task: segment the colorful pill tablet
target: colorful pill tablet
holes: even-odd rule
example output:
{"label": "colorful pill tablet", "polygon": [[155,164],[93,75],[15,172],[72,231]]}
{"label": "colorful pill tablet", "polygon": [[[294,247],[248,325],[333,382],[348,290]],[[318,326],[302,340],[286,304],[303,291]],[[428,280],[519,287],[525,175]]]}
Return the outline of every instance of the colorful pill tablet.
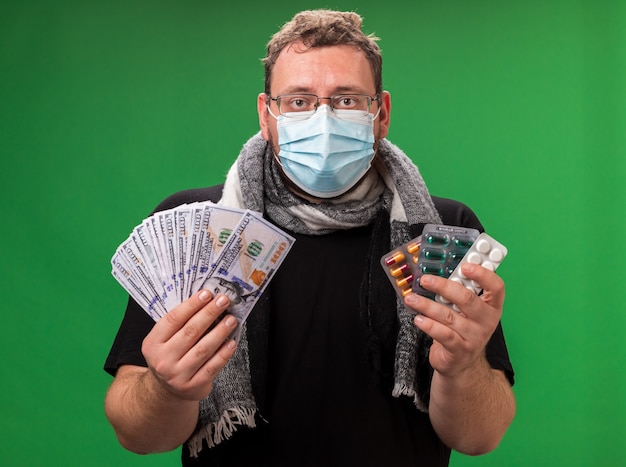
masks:
{"label": "colorful pill tablet", "polygon": [[409,253],[413,255],[418,253],[420,248],[420,242],[415,242],[408,244],[406,248]]}
{"label": "colorful pill tablet", "polygon": [[409,271],[409,265],[405,263],[399,266],[391,268],[390,273],[392,277],[396,277]]}
{"label": "colorful pill tablet", "polygon": [[427,243],[434,245],[448,245],[449,241],[449,236],[446,234],[437,233],[433,232],[428,232],[430,233],[425,234],[425,239]]}
{"label": "colorful pill tablet", "polygon": [[385,259],[385,265],[390,266],[404,260],[404,255],[403,253],[398,251],[389,257]]}
{"label": "colorful pill tablet", "polygon": [[458,262],[465,256],[466,252],[462,252],[457,250],[458,251],[451,251],[448,256],[450,260],[454,262]]}
{"label": "colorful pill tablet", "polygon": [[459,236],[457,237],[453,237],[453,242],[457,247],[462,248],[469,249],[473,244],[473,240],[471,237]]}
{"label": "colorful pill tablet", "polygon": [[423,254],[425,259],[436,261],[445,261],[446,255],[446,254],[445,250],[437,249],[432,249],[428,248],[423,250]]}
{"label": "colorful pill tablet", "polygon": [[396,285],[401,288],[403,288],[408,285],[411,284],[414,278],[414,277],[411,273],[411,275],[405,277],[401,279],[396,280]]}
{"label": "colorful pill tablet", "polygon": [[421,268],[421,272],[424,274],[431,274],[441,276],[443,276],[444,272],[443,268],[437,266],[429,265],[423,265]]}

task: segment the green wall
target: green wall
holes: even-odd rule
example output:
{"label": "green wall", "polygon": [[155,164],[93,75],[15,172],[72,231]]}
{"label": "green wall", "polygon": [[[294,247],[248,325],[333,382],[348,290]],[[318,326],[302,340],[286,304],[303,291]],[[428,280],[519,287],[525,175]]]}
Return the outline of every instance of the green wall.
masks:
{"label": "green wall", "polygon": [[257,130],[256,95],[264,87],[260,59],[269,36],[299,9],[323,7],[358,10],[365,18],[365,29],[380,36],[385,59],[384,83],[394,99],[390,137],[417,162],[433,194],[463,200],[475,210],[490,233],[509,247],[509,256],[499,271],[508,284],[504,324],[517,375],[518,416],[496,452],[476,459],[454,454],[453,466],[615,466],[626,459],[625,301],[623,296],[626,192],[626,1],[424,1],[228,1],[215,6],[210,1],[5,1],[0,1],[0,149],[2,302],[0,350],[4,363],[0,368],[0,465],[128,466],[176,465],[177,453],[140,458],[121,449],[103,415],[102,400],[110,378],[100,369],[123,313],[125,293],[110,275],[109,259],[116,247],[157,202],[175,190],[219,183],[245,140]]}

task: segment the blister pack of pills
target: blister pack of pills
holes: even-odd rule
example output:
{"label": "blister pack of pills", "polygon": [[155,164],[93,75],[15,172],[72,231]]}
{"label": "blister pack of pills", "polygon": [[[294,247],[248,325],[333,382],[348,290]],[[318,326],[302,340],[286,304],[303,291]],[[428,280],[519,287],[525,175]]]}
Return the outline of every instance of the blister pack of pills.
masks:
{"label": "blister pack of pills", "polygon": [[435,294],[421,287],[419,279],[423,274],[434,274],[445,278],[449,277],[470,249],[479,235],[479,230],[469,228],[436,224],[427,224],[423,230],[422,235],[393,250],[381,258],[380,262],[394,288],[400,297],[405,297],[409,292],[414,292],[435,300]]}
{"label": "blister pack of pills", "polygon": [[[459,283],[477,294],[481,294],[482,290],[479,284],[466,278],[461,271],[461,265],[467,262],[479,265],[494,272],[504,259],[508,252],[507,248],[486,233],[481,233],[476,239],[471,247],[466,253],[449,277],[449,279]],[[438,294],[434,300],[449,306],[457,311],[456,306]]]}
{"label": "blister pack of pills", "polygon": [[422,243],[418,257],[416,279],[413,283],[412,290],[416,293],[434,299],[436,295],[420,286],[420,277],[425,274],[431,274],[446,278],[450,276],[472,246],[479,235],[479,230],[461,227],[442,225],[427,224],[424,228],[422,235]]}

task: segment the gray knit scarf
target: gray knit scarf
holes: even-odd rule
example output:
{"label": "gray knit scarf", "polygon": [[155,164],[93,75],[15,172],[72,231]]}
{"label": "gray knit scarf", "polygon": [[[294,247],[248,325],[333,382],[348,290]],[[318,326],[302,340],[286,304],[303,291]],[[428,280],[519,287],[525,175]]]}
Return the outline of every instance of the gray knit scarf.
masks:
{"label": "gray knit scarf", "polygon": [[[274,160],[272,148],[258,133],[247,142],[227,175],[220,204],[261,212],[280,227],[301,234],[316,235],[368,225],[375,221],[377,214],[383,210],[388,213],[389,233],[375,254],[383,254],[415,237],[414,226],[442,222],[417,167],[398,147],[384,139],[379,141],[374,168],[356,189],[340,198],[318,204],[309,202],[291,192],[285,185]],[[211,393],[201,402],[198,427],[188,442],[189,453],[196,458],[205,441],[210,448],[229,438],[240,426],[255,427],[258,413],[252,387],[247,328],[244,324],[238,348],[233,357],[215,379]],[[419,369],[427,366],[429,339],[412,324],[413,312],[407,311],[402,301],[396,297],[397,332],[392,394],[396,397],[409,395],[420,410],[427,411],[431,373]],[[381,279],[370,280],[370,288],[377,286]]]}

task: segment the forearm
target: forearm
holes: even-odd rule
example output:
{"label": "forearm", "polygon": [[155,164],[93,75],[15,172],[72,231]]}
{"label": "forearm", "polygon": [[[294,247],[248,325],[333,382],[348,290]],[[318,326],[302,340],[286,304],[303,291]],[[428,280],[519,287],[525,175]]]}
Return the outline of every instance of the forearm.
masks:
{"label": "forearm", "polygon": [[162,388],[147,368],[137,367],[121,367],[106,396],[105,407],[106,415],[113,427],[121,445],[131,451],[142,454],[169,451],[181,445],[191,434],[197,422],[199,403],[178,398]]}
{"label": "forearm", "polygon": [[444,443],[453,449],[469,455],[478,455],[486,453],[496,448],[515,415],[515,401],[510,385],[503,372],[491,369],[486,359],[480,358],[473,367],[461,375],[445,376],[435,370],[432,383],[429,410],[431,421],[435,430]]}

